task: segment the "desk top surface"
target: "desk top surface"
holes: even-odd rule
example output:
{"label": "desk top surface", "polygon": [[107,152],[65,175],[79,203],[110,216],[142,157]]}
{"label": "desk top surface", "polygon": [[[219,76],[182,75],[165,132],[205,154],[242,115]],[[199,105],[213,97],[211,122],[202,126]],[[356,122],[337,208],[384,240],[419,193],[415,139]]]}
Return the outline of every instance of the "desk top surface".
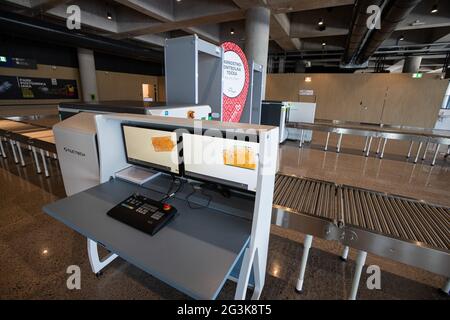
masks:
{"label": "desk top surface", "polygon": [[[198,299],[215,299],[239,257],[248,244],[251,232],[251,221],[209,208],[191,209],[186,201],[178,198],[172,198],[167,201],[177,208],[179,214],[153,237],[107,216],[106,212],[138,190],[138,192],[158,200],[164,197],[162,193],[138,187],[137,185],[115,179],[43,207],[45,212],[83,235],[101,244],[124,259],[188,295]],[[158,185],[157,180],[153,184]]]}

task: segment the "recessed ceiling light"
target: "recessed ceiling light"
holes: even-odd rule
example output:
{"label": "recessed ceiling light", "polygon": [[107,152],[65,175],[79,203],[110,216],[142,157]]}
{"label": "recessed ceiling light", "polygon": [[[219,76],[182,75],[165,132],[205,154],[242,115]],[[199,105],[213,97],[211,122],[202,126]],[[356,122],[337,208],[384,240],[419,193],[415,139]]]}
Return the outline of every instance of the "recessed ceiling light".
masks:
{"label": "recessed ceiling light", "polygon": [[312,80],[312,78],[308,76],[309,77],[305,77],[305,82],[311,82]]}
{"label": "recessed ceiling light", "polygon": [[111,13],[107,12],[107,18],[108,20],[112,20],[112,16]]}
{"label": "recessed ceiling light", "polygon": [[414,26],[426,25],[425,24],[425,22],[421,21],[418,19],[416,20],[409,25]]}
{"label": "recessed ceiling light", "polygon": [[437,13],[438,11],[438,5],[436,4],[434,4],[432,8],[431,13]]}

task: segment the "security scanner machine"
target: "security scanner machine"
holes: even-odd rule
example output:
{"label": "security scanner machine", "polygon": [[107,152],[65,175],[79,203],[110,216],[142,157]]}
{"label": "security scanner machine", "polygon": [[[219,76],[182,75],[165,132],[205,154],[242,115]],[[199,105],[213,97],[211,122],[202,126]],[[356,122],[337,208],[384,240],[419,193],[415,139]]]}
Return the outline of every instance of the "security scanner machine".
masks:
{"label": "security scanner machine", "polygon": [[[211,116],[212,120],[223,121],[223,85],[224,79],[223,75],[224,55],[224,51],[222,47],[208,42],[198,38],[197,34],[188,36],[180,37],[165,40],[165,77],[166,99],[169,105],[185,104],[187,103],[195,105],[200,104],[210,105],[212,110]],[[260,113],[262,96],[263,70],[262,66],[253,61],[249,61],[249,89],[246,101],[242,111],[240,122],[245,123],[260,124]]]}
{"label": "security scanner machine", "polygon": [[124,113],[141,114],[161,116],[176,117],[198,119],[208,119],[211,115],[211,108],[207,105],[194,105],[190,106],[185,104],[182,105],[176,104],[167,105],[166,103],[160,102],[130,101],[107,101],[103,102],[88,103],[74,102],[59,103],[58,107],[59,116],[61,120],[63,120],[81,112],[90,112],[98,114],[109,113]]}
{"label": "security scanner machine", "polygon": [[280,127],[280,143],[283,143],[286,139],[295,140],[299,140],[301,144],[305,142],[310,142],[312,139],[312,131],[308,130],[301,130],[291,126],[285,125],[288,123],[295,123],[299,122],[304,123],[314,123],[316,103],[297,102],[277,101],[263,101],[261,107],[260,123],[263,124],[272,125]]}
{"label": "security scanner machine", "polygon": [[[89,259],[93,272],[98,273],[115,258],[119,256],[193,298],[202,299],[216,299],[227,278],[237,282],[235,299],[245,299],[248,286],[253,287],[252,299],[258,299],[264,286],[278,148],[279,128],[267,126],[126,114],[110,114],[94,116],[98,147],[100,184],[43,207],[45,212],[83,235],[87,238]],[[119,178],[118,174],[129,168],[158,171],[157,176],[142,184],[135,183],[123,176]],[[98,254],[99,243],[112,253],[102,260]],[[83,150],[72,150],[80,157],[86,156]],[[60,158],[63,167],[66,158]],[[160,226],[158,220],[165,220]]]}
{"label": "security scanner machine", "polygon": [[[95,116],[98,112],[92,109],[92,112],[80,112],[54,125],[53,129],[57,152],[60,159],[60,166],[64,183],[65,191],[68,196],[87,189],[100,183],[99,168],[99,161],[95,122]],[[169,109],[171,117],[202,119],[207,119],[211,111],[209,106],[198,105],[200,106],[180,106]],[[165,110],[163,108],[156,110]]]}
{"label": "security scanner machine", "polygon": [[269,125],[278,126],[280,132],[279,143],[283,143],[287,139],[288,133],[287,129],[285,125],[287,119],[287,115],[290,105],[288,102],[272,101],[263,101],[261,107],[261,112],[260,123],[265,125]]}
{"label": "security scanner machine", "polygon": [[263,73],[263,66],[253,61],[249,61],[249,88],[246,103],[241,117],[240,122],[244,123],[261,124],[261,114],[263,91],[262,93]]}

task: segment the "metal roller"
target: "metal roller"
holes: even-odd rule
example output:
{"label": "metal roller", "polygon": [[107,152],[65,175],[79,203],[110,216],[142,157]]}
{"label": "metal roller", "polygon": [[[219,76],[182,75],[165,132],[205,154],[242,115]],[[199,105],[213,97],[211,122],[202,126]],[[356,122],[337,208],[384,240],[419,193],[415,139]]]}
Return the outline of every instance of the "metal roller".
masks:
{"label": "metal roller", "polygon": [[310,179],[306,179],[288,175],[278,174],[276,178],[274,196],[274,205],[290,209],[290,211],[328,219],[339,227],[352,226],[389,237],[411,241],[424,243],[433,247],[448,250],[450,246],[450,208],[435,206],[414,200],[348,186],[337,186],[333,183]]}

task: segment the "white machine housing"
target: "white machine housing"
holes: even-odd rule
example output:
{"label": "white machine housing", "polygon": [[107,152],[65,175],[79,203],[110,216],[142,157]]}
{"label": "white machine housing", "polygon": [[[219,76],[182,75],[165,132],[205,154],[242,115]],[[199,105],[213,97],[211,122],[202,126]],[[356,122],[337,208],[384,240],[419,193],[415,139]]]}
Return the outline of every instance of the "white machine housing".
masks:
{"label": "white machine housing", "polygon": [[100,183],[106,182],[118,172],[129,166],[126,160],[126,154],[122,136],[121,124],[126,123],[132,125],[161,125],[175,130],[179,128],[197,128],[200,124],[202,129],[210,129],[223,131],[232,130],[242,131],[253,130],[258,133],[259,143],[257,178],[250,242],[245,251],[240,271],[235,295],[235,299],[245,299],[250,276],[253,270],[255,284],[252,299],[258,299],[264,286],[266,269],[268,246],[270,231],[275,177],[278,161],[279,131],[278,127],[214,121],[199,121],[188,119],[159,117],[129,114],[110,114],[108,115],[98,115],[94,118],[96,122],[100,167]]}
{"label": "white machine housing", "polygon": [[[297,122],[314,123],[316,106],[316,103],[304,102],[285,102],[289,107],[288,117],[287,121],[292,122]],[[287,128],[288,134],[286,139],[297,140],[301,140],[301,130],[294,128]],[[312,139],[312,130],[304,130],[303,137],[303,142],[310,142]]]}
{"label": "white machine housing", "polygon": [[[97,146],[97,134],[95,122],[96,113],[88,112],[81,112],[54,125],[53,129],[57,151],[65,189],[67,196],[86,190],[100,183],[99,168],[99,158]],[[190,106],[159,108],[155,108],[155,113],[157,116],[175,118],[186,118],[193,115],[197,119],[208,119],[208,115],[211,113],[211,107],[204,105],[198,106]],[[151,115],[142,115],[142,117],[151,117]]]}

